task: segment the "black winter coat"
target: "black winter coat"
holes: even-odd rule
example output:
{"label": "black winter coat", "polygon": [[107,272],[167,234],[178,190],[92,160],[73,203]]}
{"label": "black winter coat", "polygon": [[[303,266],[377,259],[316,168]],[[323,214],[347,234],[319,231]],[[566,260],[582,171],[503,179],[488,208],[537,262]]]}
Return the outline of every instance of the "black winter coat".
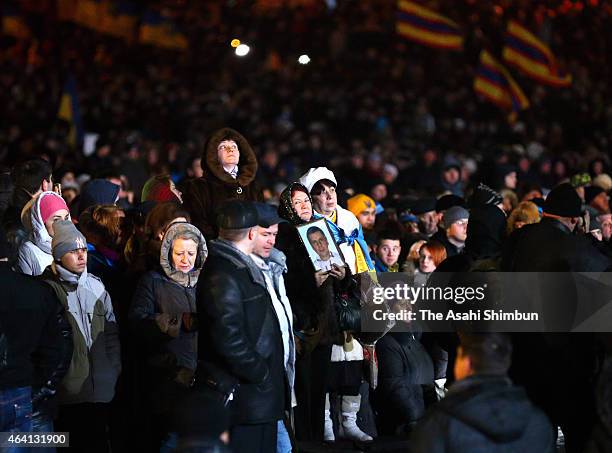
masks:
{"label": "black winter coat", "polygon": [[549,218],[545,218],[539,223],[527,225],[513,233],[504,254],[503,265],[505,270],[521,272],[594,272],[606,271],[612,265],[612,261],[596,249],[586,237],[573,235],[569,229],[557,220]]}
{"label": "black winter coat", "polygon": [[428,353],[415,334],[407,332],[390,332],[376,343],[376,351],[379,367],[379,382],[376,391],[377,408],[379,412],[381,429],[389,434],[394,434],[397,428],[418,420],[423,416],[425,409],[423,386],[427,385],[434,386],[434,370],[432,360]]}
{"label": "black winter coat", "polygon": [[555,438],[552,426],[546,416],[529,401],[523,389],[513,385],[509,379],[501,376],[472,376],[454,384],[444,399],[432,407],[423,420],[416,427],[411,438],[411,452],[420,453],[484,452],[488,453],[503,452],[524,452],[553,453],[555,449]]}
{"label": "black winter coat", "polygon": [[274,422],[282,418],[290,400],[287,396],[288,387],[285,376],[283,344],[279,323],[267,290],[263,274],[251,259],[225,240],[217,240],[210,243],[210,254],[197,284],[197,306],[200,328],[198,351],[199,360],[196,385],[208,385],[223,390],[239,385],[229,404],[231,425]]}
{"label": "black winter coat", "polygon": [[33,278],[12,271],[6,263],[0,263],[0,286],[2,293],[0,300],[0,390],[17,387],[32,386],[34,395],[42,386],[54,390],[66,373],[71,361],[73,349],[71,328],[64,315],[64,309],[51,289],[46,285]]}
{"label": "black winter coat", "polygon": [[280,223],[276,247],[284,253],[287,258],[287,265],[288,271],[284,276],[286,290],[294,315],[294,330],[299,331],[307,331],[311,329],[319,329],[319,344],[331,344],[338,333],[337,317],[334,307],[334,286],[338,286],[338,282],[330,277],[321,287],[317,287],[314,275],[315,270],[306,250],[300,239],[297,228],[287,223]]}

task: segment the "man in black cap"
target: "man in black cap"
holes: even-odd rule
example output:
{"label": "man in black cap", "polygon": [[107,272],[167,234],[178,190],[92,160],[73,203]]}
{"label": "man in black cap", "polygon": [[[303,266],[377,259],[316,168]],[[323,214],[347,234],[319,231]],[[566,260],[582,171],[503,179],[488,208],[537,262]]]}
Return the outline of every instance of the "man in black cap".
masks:
{"label": "man in black cap", "polygon": [[582,201],[572,186],[568,183],[564,183],[553,189],[546,199],[543,209],[543,217],[541,222],[525,226],[515,238],[512,247],[508,247],[508,253],[504,261],[508,270],[524,272],[571,272],[596,272],[606,270],[612,263],[603,255],[595,249],[585,237],[572,234],[582,220],[583,210]]}
{"label": "man in black cap", "polygon": [[438,223],[442,214],[438,214],[435,209],[436,205],[436,201],[435,198],[424,198],[416,201],[416,203],[412,206],[411,211],[412,214],[416,215],[419,220],[419,231],[429,238],[433,236],[438,230]]}
{"label": "man in black cap", "polygon": [[254,252],[259,234],[260,221],[256,207],[252,202],[233,200],[221,206],[217,220],[219,228],[219,239],[211,242],[208,260],[200,276],[197,288],[197,309],[200,316],[201,333],[199,337],[197,385],[212,387],[229,408],[231,447],[234,452],[265,452],[276,451],[277,421],[282,419],[288,402],[284,363],[283,341],[277,317],[263,273],[249,255]]}

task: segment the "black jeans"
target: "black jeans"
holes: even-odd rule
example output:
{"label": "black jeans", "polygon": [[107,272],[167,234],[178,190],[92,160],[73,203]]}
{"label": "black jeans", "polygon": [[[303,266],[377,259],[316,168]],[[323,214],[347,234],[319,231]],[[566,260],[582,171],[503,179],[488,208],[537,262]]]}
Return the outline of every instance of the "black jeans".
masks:
{"label": "black jeans", "polygon": [[84,452],[107,453],[109,450],[109,439],[108,430],[110,407],[110,403],[80,403],[82,404],[64,405],[60,406],[58,417],[54,423],[55,432],[70,432],[69,440],[70,447],[67,451],[76,452]]}
{"label": "black jeans", "polygon": [[230,431],[230,446],[233,453],[270,453],[276,452],[277,444],[277,421],[263,424],[243,425],[237,425],[232,427]]}

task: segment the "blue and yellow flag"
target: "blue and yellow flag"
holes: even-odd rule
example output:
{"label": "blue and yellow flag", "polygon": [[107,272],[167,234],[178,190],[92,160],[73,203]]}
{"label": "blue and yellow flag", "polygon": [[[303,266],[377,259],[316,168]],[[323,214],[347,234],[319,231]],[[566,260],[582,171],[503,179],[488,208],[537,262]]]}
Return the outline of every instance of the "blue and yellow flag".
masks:
{"label": "blue and yellow flag", "polygon": [[83,142],[83,131],[77,92],[76,82],[72,76],[69,76],[65,83],[58,111],[57,117],[68,122],[70,126],[68,141],[69,144],[75,147]]}
{"label": "blue and yellow flag", "polygon": [[528,76],[546,85],[557,87],[566,87],[570,85],[572,80],[571,75],[562,73],[558,69],[556,60],[550,49],[540,40],[528,30],[514,21],[509,21],[505,37],[505,45],[502,55],[505,61],[519,70]]}
{"label": "blue and yellow flag", "polygon": [[12,36],[18,39],[29,39],[31,36],[31,31],[24,18],[14,6],[8,4],[3,6],[2,11],[2,32],[3,34]]}
{"label": "blue and yellow flag", "polygon": [[98,31],[107,34],[130,41],[135,39],[137,23],[139,18],[137,5],[133,3],[125,1],[113,1],[115,2],[106,1],[103,6],[101,12],[101,16]]}
{"label": "blue and yellow flag", "polygon": [[451,20],[439,14],[416,3],[406,0],[400,0],[398,3],[398,14],[396,26],[396,30],[399,35],[423,45],[431,47],[452,50],[461,50],[463,47],[463,38],[459,26]]}
{"label": "blue and yellow flag", "polygon": [[174,23],[167,19],[162,17],[159,13],[149,10],[143,15],[139,35],[139,42],[165,48],[179,50],[184,50],[189,47],[189,43],[185,35],[180,32]]}
{"label": "blue and yellow flag", "polygon": [[501,64],[486,50],[482,50],[480,54],[480,62],[474,82],[474,90],[488,100],[504,110],[509,110],[516,114],[516,113],[529,107],[529,101],[521,89],[511,76],[507,69]]}

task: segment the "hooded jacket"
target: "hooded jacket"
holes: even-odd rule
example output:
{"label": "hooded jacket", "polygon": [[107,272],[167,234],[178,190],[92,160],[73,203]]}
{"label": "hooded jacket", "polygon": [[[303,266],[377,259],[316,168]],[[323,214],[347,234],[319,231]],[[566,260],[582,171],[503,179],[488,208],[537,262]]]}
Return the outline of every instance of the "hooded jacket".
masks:
{"label": "hooded jacket", "polygon": [[[258,164],[255,154],[248,142],[241,134],[231,128],[224,128],[215,132],[208,140],[201,160],[204,173],[203,177],[189,181],[183,194],[184,206],[191,213],[192,222],[204,235],[208,240],[216,238],[218,234],[218,229],[216,225],[216,216],[217,210],[226,200],[235,199],[257,201],[263,201],[263,196],[261,190],[254,181],[257,172]],[[238,174],[236,179],[226,172],[219,161],[217,147],[223,140],[234,140],[238,146],[240,153],[240,157],[238,165]]]}
{"label": "hooded jacket", "polygon": [[266,423],[281,420],[290,403],[283,359],[283,344],[278,319],[270,298],[262,271],[256,266],[252,259],[243,253],[227,240],[218,240],[211,243],[208,261],[200,276],[197,288],[197,305],[200,322],[200,331],[198,349],[198,373],[197,381],[199,385],[208,385],[219,391],[220,398],[234,389],[233,399],[227,403],[230,410],[231,425]]}
{"label": "hooded jacket", "polygon": [[502,452],[530,452],[553,453],[556,447],[553,429],[545,414],[532,404],[522,388],[514,386],[509,379],[502,376],[471,376],[454,384],[445,398],[435,405],[415,429],[411,438],[411,451],[435,453],[470,452],[481,451],[489,453]]}
{"label": "hooded jacket", "polygon": [[119,334],[110,298],[101,280],[86,271],[79,275],[71,272],[55,262],[43,272],[41,278],[52,287],[67,312],[67,318],[72,327],[74,348],[71,362],[68,372],[58,388],[59,404],[94,403],[98,402],[107,403],[113,399],[117,380],[121,370]]}
{"label": "hooded jacket", "polygon": [[29,239],[20,246],[16,270],[25,274],[37,276],[42,274],[47,266],[48,266],[54,261],[51,253],[51,245],[52,239],[45,226],[40,211],[40,202],[44,196],[51,195],[60,198],[62,197],[54,192],[43,192],[37,197],[33,199],[24,206],[21,216],[22,222],[25,227],[29,232]]}
{"label": "hooded jacket", "polygon": [[[179,368],[196,369],[197,355],[197,333],[195,329],[184,326],[182,315],[196,313],[196,287],[201,269],[208,255],[206,243],[202,235],[194,226],[187,223],[176,223],[169,228],[162,239],[159,269],[147,272],[141,279],[135,292],[129,315],[135,333],[148,350],[149,364],[166,370],[160,370],[173,376]],[[190,272],[186,274],[175,269],[171,262],[172,247],[176,239],[187,232],[193,233],[200,238],[195,266]],[[167,314],[177,319],[176,337],[173,332],[163,332],[158,321],[160,314]]]}

